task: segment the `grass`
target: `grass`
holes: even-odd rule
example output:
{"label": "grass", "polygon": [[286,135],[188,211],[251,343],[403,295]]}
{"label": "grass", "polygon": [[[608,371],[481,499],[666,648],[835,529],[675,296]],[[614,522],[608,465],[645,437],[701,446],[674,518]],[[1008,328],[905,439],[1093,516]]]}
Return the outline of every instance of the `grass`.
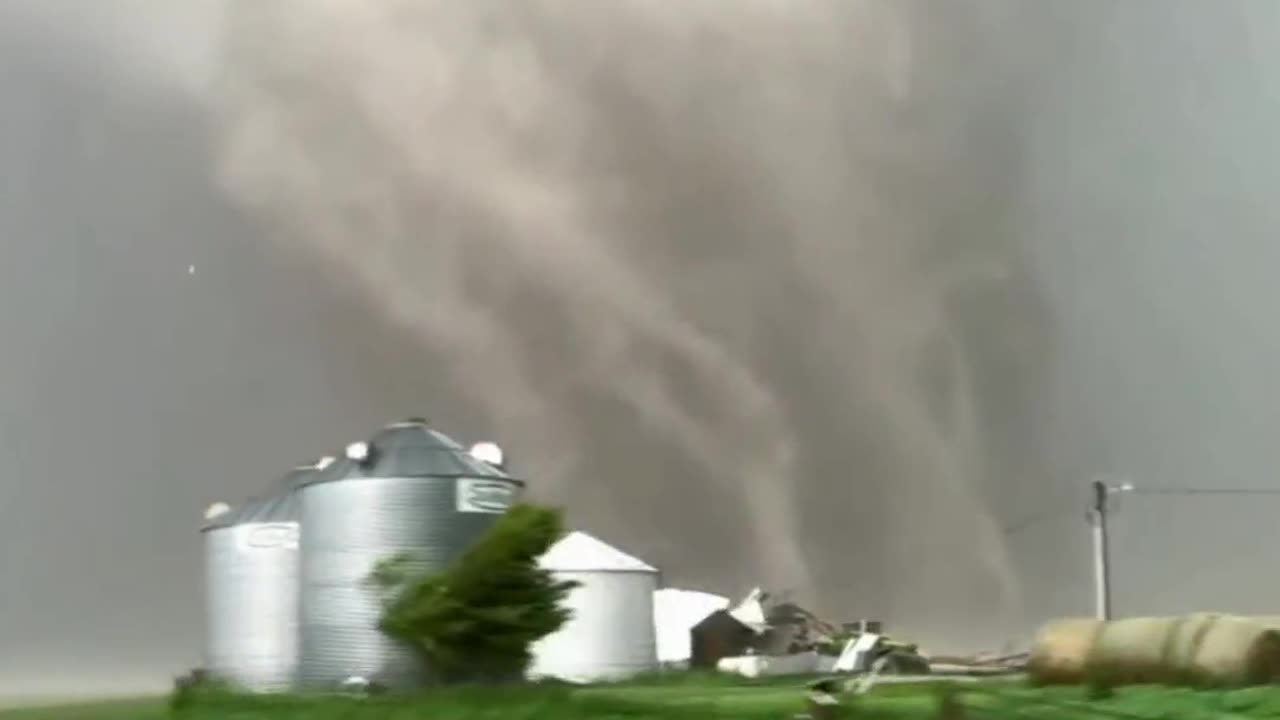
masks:
{"label": "grass", "polygon": [[[0,720],[155,720],[172,717],[180,720],[561,720],[787,720],[804,708],[804,683],[793,678],[750,681],[719,677],[668,676],[663,680],[648,677],[631,683],[583,688],[540,686],[499,689],[444,689],[413,697],[353,698],[291,696],[251,698],[215,693],[203,694],[181,712],[171,713],[166,699],[152,699],[0,711]],[[995,683],[957,686],[970,718],[997,720],[1247,720],[1280,717],[1280,687],[1228,691],[1197,691],[1162,688],[1126,688],[1103,700],[1091,700],[1078,688],[1033,689],[1025,686]],[[937,684],[882,686],[868,696],[849,700],[853,716],[872,720],[933,720],[938,717]]]}
{"label": "grass", "polygon": [[1156,687],[1138,687],[1117,689],[1112,697],[1091,701],[1084,690],[1077,688],[1034,689],[1023,687],[1006,689],[981,697],[975,696],[968,702],[1004,717],[1032,720],[1036,718],[1123,720],[1222,720],[1280,717],[1280,687],[1266,687],[1232,690],[1210,691]]}
{"label": "grass", "polygon": [[180,715],[187,720],[210,720],[233,717],[242,720],[326,720],[330,718],[348,720],[464,720],[696,720],[778,720],[789,717],[803,708],[803,695],[795,687],[734,687],[722,685],[700,687],[692,684],[667,687],[653,685],[582,688],[542,687],[437,690],[417,697],[389,697],[360,699],[325,697],[304,697],[248,698],[225,695],[212,695],[199,699]]}
{"label": "grass", "polygon": [[142,698],[137,699],[85,702],[70,704],[50,704],[26,708],[14,708],[0,709],[0,720],[158,720],[170,718],[167,699]]}

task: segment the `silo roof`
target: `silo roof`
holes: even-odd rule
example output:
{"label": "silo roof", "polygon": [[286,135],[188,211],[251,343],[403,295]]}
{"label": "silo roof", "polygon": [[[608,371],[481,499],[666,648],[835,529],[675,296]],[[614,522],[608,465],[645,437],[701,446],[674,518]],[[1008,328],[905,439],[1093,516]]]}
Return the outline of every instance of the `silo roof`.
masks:
{"label": "silo roof", "polygon": [[368,443],[371,453],[369,461],[362,464],[343,456],[306,482],[313,483],[365,477],[432,477],[493,479],[519,482],[503,471],[473,457],[467,449],[456,441],[422,422],[411,421],[387,426],[377,433]]}
{"label": "silo roof", "polygon": [[650,565],[586,533],[575,531],[567,535],[551,547],[539,560],[539,567],[546,570],[566,572],[580,571],[639,572],[655,573],[659,571]]}
{"label": "silo roof", "polygon": [[213,518],[204,525],[204,529],[208,530],[252,523],[291,522],[298,520],[298,508],[296,496],[296,490],[316,476],[321,471],[316,465],[296,467],[284,476],[271,494],[255,497]]}
{"label": "silo roof", "polygon": [[296,467],[284,475],[279,484],[281,491],[286,493],[294,491],[304,485],[313,481],[319,473],[334,462],[333,458],[326,458],[320,463]]}
{"label": "silo roof", "polygon": [[251,523],[282,522],[291,522],[297,520],[296,509],[292,500],[292,493],[286,493],[252,498],[213,518],[204,525],[203,530],[210,530],[231,527]]}

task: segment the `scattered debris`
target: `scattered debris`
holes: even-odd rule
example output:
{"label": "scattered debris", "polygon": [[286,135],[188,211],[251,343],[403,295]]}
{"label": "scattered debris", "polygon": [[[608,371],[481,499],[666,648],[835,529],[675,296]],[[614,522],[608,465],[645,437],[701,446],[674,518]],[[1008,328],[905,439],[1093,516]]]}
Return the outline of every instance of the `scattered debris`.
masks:
{"label": "scattered debris", "polygon": [[811,674],[819,671],[820,656],[814,651],[784,655],[749,655],[721,658],[717,664],[717,671],[734,674],[749,678],[755,678],[767,676],[779,676]]}
{"label": "scattered debris", "polygon": [[354,675],[346,678],[339,683],[339,692],[359,697],[367,697],[385,694],[387,690],[386,686],[378,682],[369,680],[362,676]]}
{"label": "scattered debris", "polygon": [[1030,654],[1026,652],[1001,656],[984,658],[934,658],[929,661],[933,673],[945,675],[985,677],[1009,675],[1025,672]]}
{"label": "scattered debris", "polygon": [[881,634],[882,624],[876,621],[838,624],[827,621],[793,602],[776,602],[770,594],[756,587],[742,602],[730,609],[714,611],[691,629],[691,666],[716,669],[749,677],[814,673],[867,673],[878,660],[880,671],[889,674],[928,675],[931,671],[930,664],[915,644],[897,641]]}
{"label": "scattered debris", "polygon": [[864,633],[856,637],[848,640],[832,668],[834,672],[860,672],[869,669],[873,659],[872,655],[881,638],[878,634],[870,633]]}
{"label": "scattered debris", "polygon": [[873,687],[888,663],[888,655],[881,657],[874,661],[869,671],[857,678],[852,687],[852,693],[856,695],[861,695],[866,693]]}
{"label": "scattered debris", "polygon": [[206,670],[202,668],[191,669],[187,674],[175,677],[174,684],[174,691],[181,692],[197,689],[207,684],[209,676]]}
{"label": "scattered debris", "polygon": [[809,695],[807,704],[808,716],[811,720],[835,720],[842,716],[842,707],[840,701],[833,693],[822,690],[812,690]]}

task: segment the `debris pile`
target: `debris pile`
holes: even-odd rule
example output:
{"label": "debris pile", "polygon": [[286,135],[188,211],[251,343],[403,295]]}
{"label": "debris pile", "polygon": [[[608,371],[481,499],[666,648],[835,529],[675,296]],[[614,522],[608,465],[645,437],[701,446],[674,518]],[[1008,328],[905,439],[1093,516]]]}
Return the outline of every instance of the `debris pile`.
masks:
{"label": "debris pile", "polygon": [[991,676],[1017,674],[1025,671],[1029,656],[1028,652],[993,655],[980,655],[972,657],[932,657],[929,661],[933,674],[953,676]]}
{"label": "debris pile", "polygon": [[756,588],[736,607],[717,610],[709,614],[690,630],[691,667],[722,671],[748,676],[822,673],[835,672],[848,673],[867,672],[878,661],[882,672],[889,674],[928,674],[931,668],[915,644],[896,641],[881,634],[881,623],[873,621],[840,624],[827,621],[793,602],[776,600],[768,593]]}

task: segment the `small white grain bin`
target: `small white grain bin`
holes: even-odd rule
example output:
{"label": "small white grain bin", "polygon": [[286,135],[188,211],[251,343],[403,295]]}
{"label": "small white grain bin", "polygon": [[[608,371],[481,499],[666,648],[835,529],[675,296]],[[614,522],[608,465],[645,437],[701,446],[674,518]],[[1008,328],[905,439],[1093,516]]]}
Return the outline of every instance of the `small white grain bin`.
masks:
{"label": "small white grain bin", "polygon": [[721,596],[698,591],[672,588],[663,588],[654,593],[654,622],[656,630],[657,657],[660,664],[680,666],[687,665],[691,657],[691,629],[715,611],[727,609],[730,603],[729,599]]}
{"label": "small white grain bin", "polygon": [[591,682],[623,679],[657,669],[657,659],[654,620],[654,595],[660,575],[655,568],[585,533],[574,532],[561,539],[538,562],[558,578],[580,582],[564,602],[574,615],[560,630],[535,644],[529,676],[533,678],[556,678],[571,682]]}

